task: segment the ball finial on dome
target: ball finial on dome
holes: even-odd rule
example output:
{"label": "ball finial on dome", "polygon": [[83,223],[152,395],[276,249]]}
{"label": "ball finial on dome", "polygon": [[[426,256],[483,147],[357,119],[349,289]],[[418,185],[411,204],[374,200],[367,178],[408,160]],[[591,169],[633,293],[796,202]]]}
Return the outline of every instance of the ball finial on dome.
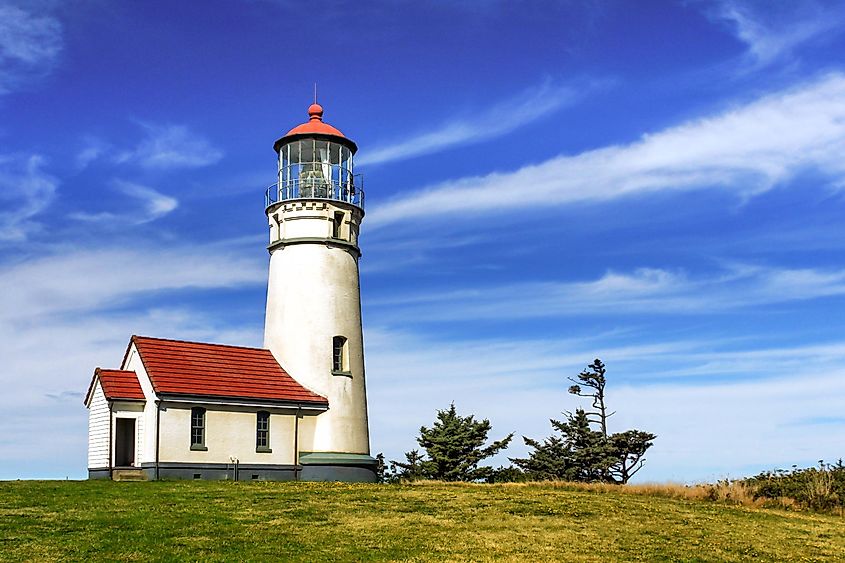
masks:
{"label": "ball finial on dome", "polygon": [[308,113],[311,120],[317,120],[322,121],[323,109],[321,105],[315,103],[310,105],[308,109]]}

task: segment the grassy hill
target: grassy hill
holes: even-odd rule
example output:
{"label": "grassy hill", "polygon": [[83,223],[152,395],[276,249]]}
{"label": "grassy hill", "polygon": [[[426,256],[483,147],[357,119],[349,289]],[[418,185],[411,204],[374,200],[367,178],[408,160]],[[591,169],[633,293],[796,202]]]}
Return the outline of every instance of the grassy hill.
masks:
{"label": "grassy hill", "polygon": [[734,506],[704,501],[684,500],[612,490],[590,490],[558,485],[469,485],[429,484],[396,486],[257,482],[19,482],[0,482],[0,560],[212,560],[227,561],[427,560],[616,561],[845,561],[845,521],[842,517]]}

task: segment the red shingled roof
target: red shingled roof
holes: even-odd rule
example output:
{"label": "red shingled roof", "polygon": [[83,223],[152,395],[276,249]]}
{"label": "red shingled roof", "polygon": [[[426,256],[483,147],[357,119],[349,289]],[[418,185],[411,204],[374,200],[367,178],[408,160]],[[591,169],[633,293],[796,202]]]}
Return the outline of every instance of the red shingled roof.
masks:
{"label": "red shingled roof", "polygon": [[87,405],[95,383],[99,379],[103,391],[107,399],[112,400],[145,400],[145,396],[143,392],[135,371],[115,370],[96,368],[85,401]]}
{"label": "red shingled roof", "polygon": [[133,336],[131,341],[136,347],[157,394],[167,394],[256,399],[327,404],[327,399],[307,389],[293,379],[278,363],[270,351],[265,349],[180,341],[138,336]]}

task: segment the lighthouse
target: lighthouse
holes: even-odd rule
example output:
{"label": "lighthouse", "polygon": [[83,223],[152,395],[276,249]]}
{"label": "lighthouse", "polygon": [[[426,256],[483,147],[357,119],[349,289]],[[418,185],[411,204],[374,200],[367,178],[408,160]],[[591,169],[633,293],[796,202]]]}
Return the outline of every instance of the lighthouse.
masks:
{"label": "lighthouse", "polygon": [[308,109],[309,121],[291,129],[273,144],[277,159],[277,181],[265,192],[265,211],[269,226],[269,274],[263,348],[132,335],[118,369],[95,368],[84,402],[89,411],[88,462],[89,478],[134,479],[223,479],[337,481],[376,481],[376,460],[370,456],[359,278],[359,229],[365,212],[361,177],[353,171],[356,144],[323,120],[323,108],[315,102]]}
{"label": "lighthouse", "polygon": [[328,399],[329,409],[321,415],[304,419],[299,440],[300,462],[314,472],[321,466],[327,477],[357,480],[376,463],[370,456],[359,275],[359,230],[364,214],[364,197],[361,176],[355,174],[353,163],[357,145],[339,130],[323,121],[323,108],[315,102],[308,109],[308,121],[291,129],[273,144],[277,159],[278,182],[267,190],[265,203],[269,229],[269,274],[265,322],[264,343],[287,373],[303,386]]}

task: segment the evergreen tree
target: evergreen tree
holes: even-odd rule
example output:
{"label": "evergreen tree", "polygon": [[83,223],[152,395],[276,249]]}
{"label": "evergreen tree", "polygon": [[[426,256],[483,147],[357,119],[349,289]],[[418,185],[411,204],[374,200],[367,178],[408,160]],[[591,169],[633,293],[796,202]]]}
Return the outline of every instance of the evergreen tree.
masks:
{"label": "evergreen tree", "polygon": [[[604,391],[606,384],[606,366],[602,363],[600,359],[595,359],[593,363],[587,366],[578,376],[578,380],[571,378],[567,378],[575,384],[569,387],[568,393],[583,397],[588,397],[593,399],[592,407],[597,410],[589,412],[584,411],[590,422],[598,423],[605,439],[608,435],[607,430],[607,419],[615,413],[607,413]],[[584,393],[581,384],[594,390],[592,393]]]}
{"label": "evergreen tree", "polygon": [[403,479],[426,478],[447,481],[474,481],[485,480],[493,474],[493,468],[485,466],[479,466],[480,462],[494,455],[507,446],[512,439],[513,433],[485,447],[491,427],[489,420],[476,421],[473,415],[459,416],[453,402],[448,410],[437,410],[437,418],[431,428],[421,427],[417,441],[427,454],[422,458],[417,450],[406,453],[406,462],[391,462],[400,469],[398,476]]}
{"label": "evergreen tree", "polygon": [[[550,420],[552,427],[559,435],[539,441],[524,437],[524,442],[533,449],[528,458],[510,460],[534,479],[543,480],[553,479],[579,481],[598,481],[625,484],[643,466],[645,453],[651,446],[656,435],[638,430],[630,430],[615,434],[608,434],[607,419],[615,413],[608,412],[605,402],[606,370],[602,362],[598,358],[578,375],[578,380],[570,379],[574,384],[569,389],[570,394],[591,398],[593,410],[576,409],[575,414],[567,413],[564,421]],[[597,425],[599,430],[593,430],[591,425]],[[593,392],[585,392],[584,387],[589,388]]]}
{"label": "evergreen tree", "polygon": [[376,483],[386,483],[388,480],[387,468],[385,460],[383,453],[378,453],[375,458],[376,460]]}
{"label": "evergreen tree", "polygon": [[609,440],[615,461],[609,468],[609,473],[613,480],[622,484],[627,483],[630,478],[641,469],[644,463],[644,454],[652,445],[656,435],[638,430],[630,430],[611,435]]}
{"label": "evergreen tree", "polygon": [[388,482],[413,481],[426,478],[422,465],[423,457],[417,449],[405,453],[406,462],[400,462],[391,460],[391,473],[387,478]]}
{"label": "evergreen tree", "polygon": [[[553,480],[578,481],[577,466],[574,460],[572,450],[562,438],[553,435],[542,442],[523,436],[524,443],[534,450],[528,458],[510,458],[511,462],[534,480]],[[559,421],[551,420],[553,425]]]}

